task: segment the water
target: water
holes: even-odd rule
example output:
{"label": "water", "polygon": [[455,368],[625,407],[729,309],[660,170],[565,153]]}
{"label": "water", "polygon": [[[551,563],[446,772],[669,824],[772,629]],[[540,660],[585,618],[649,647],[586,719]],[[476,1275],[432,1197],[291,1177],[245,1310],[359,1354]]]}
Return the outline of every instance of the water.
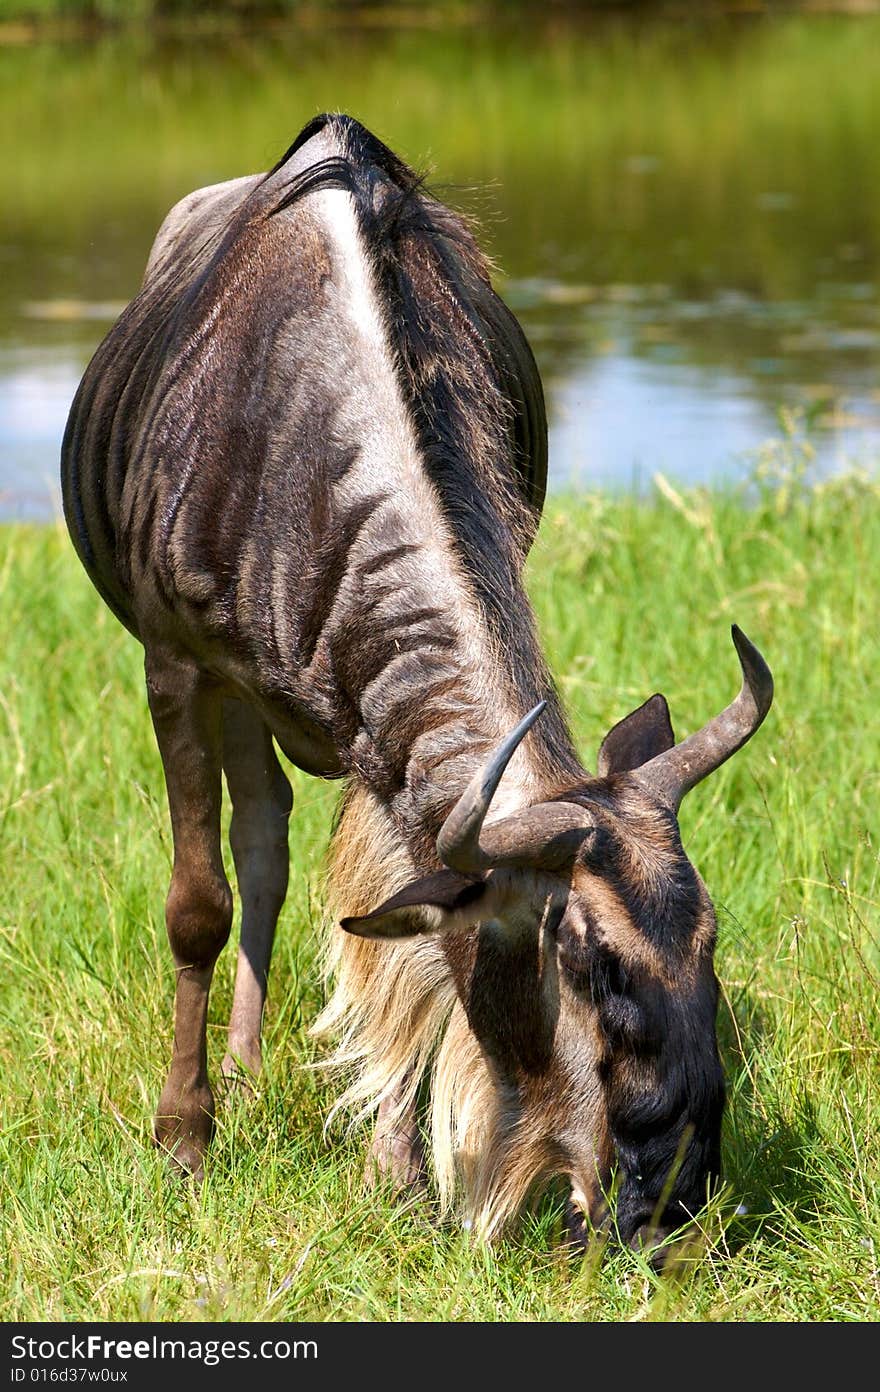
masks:
{"label": "water", "polygon": [[124,302],[135,293],[153,234],[168,206],[193,187],[269,166],[315,110],[346,109],[356,115],[414,164],[429,167],[441,194],[479,219],[481,240],[497,261],[499,287],[522,320],[542,371],[550,411],[552,486],[646,487],[657,470],[684,483],[712,483],[744,475],[764,441],[777,434],[779,408],[795,408],[810,429],[820,473],[880,461],[880,233],[879,15],[729,16],[700,22],[642,17],[569,19],[535,10],[500,27],[451,22],[425,9],[418,25],[278,26],[251,32],[136,31],[98,39],[16,44],[0,42],[0,123],[8,136],[0,151],[0,516],[45,518],[57,511],[58,452],[69,403],[87,360]]}

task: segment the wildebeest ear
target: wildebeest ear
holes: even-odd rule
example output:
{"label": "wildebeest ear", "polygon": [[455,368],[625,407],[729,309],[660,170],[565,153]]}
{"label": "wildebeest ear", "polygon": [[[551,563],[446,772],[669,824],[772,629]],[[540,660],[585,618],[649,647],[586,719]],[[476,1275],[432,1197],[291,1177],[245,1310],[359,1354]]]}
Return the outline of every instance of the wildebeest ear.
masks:
{"label": "wildebeest ear", "polygon": [[345,931],[364,938],[383,939],[400,938],[441,931],[454,927],[462,928],[478,921],[486,912],[487,900],[492,896],[486,880],[469,878],[446,868],[413,882],[366,915],[341,919],[341,926]]}
{"label": "wildebeest ear", "polygon": [[605,737],[599,750],[597,772],[600,777],[637,769],[649,760],[673,747],[675,740],[666,699],[659,693],[650,697],[646,702],[615,725]]}

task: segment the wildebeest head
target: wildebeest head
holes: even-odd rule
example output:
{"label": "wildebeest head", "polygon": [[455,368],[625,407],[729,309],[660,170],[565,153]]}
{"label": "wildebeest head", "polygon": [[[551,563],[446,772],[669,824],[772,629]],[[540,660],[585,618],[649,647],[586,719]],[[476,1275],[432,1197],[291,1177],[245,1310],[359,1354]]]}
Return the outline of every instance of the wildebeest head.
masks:
{"label": "wildebeest head", "polygon": [[665,698],[655,695],[608,732],[599,752],[597,776],[511,816],[487,822],[491,802],[508,761],[543,708],[538,705],[496,750],[448,815],[436,842],[443,869],[411,884],[367,915],[342,921],[346,931],[377,939],[440,932],[457,992],[492,1079],[492,1120],[482,1128],[484,1154],[471,1158],[471,1202],[479,1224],[488,1233],[515,1208],[538,1178],[561,1172],[572,1179],[571,1235],[584,1231],[578,1210],[602,1224],[611,1173],[619,1171],[615,1224],[623,1242],[652,1248],[701,1209],[718,1170],[724,1087],[716,1042],[715,915],[705,887],[682,847],[676,815],[683,796],[749,739],[769,710],[773,689],[771,674],[754,646],[733,627],[744,683],[735,701],[697,733],[676,746]]}

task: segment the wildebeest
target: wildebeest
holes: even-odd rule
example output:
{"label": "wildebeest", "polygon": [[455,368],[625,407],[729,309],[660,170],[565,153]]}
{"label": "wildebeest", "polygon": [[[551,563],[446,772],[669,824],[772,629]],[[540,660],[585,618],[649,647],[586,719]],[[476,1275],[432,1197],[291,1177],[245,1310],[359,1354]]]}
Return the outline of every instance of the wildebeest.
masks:
{"label": "wildebeest", "polygon": [[[368,1167],[399,1187],[422,1182],[424,1130],[443,1202],[461,1187],[468,1220],[492,1237],[539,1180],[561,1173],[571,1182],[572,1212],[602,1223],[611,1170],[619,1174],[616,1225],[625,1242],[652,1240],[700,1209],[718,1165],[723,1082],[716,1044],[715,920],[707,891],[683,851],[676,816],[681,797],[750,738],[771,704],[772,679],[758,651],[734,628],[744,685],[730,707],[676,747],[664,697],[655,695],[606,734],[593,777],[579,761],[539,648],[520,573],[538,525],[546,481],[546,425],[540,380],[521,328],[491,288],[488,267],[465,223],[435,199],[395,155],[352,118],[325,115],[310,122],[271,172],[196,191],[171,211],[157,237],[141,290],[94,355],[72,407],[63,449],[64,510],[76,550],[103,598],[144,645],[148,699],[167,782],[175,854],[165,918],[177,974],[173,1057],[154,1123],[156,1137],[182,1167],[200,1174],[215,1115],[204,1029],[213,968],[231,930],[232,898],[220,855],[221,774],[232,799],[231,843],[242,906],[241,943],[224,1074],[257,1074],[269,955],[287,884],[290,787],[274,748],[312,775],[347,780],[332,845],[333,991],[317,1027],[336,1036],[335,1061],[350,1070],[342,1105],[378,1114]],[[419,1107],[430,1074],[429,1115]]]}

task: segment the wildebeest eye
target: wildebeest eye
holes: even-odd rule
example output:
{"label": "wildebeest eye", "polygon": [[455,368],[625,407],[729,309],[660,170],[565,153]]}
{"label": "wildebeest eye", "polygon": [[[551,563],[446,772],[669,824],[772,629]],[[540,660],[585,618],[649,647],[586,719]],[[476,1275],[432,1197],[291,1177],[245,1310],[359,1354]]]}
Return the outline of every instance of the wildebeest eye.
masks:
{"label": "wildebeest eye", "polygon": [[590,970],[591,993],[595,1002],[600,1005],[612,997],[622,997],[627,994],[629,985],[628,976],[625,969],[616,955],[601,943],[594,943],[592,947]]}

